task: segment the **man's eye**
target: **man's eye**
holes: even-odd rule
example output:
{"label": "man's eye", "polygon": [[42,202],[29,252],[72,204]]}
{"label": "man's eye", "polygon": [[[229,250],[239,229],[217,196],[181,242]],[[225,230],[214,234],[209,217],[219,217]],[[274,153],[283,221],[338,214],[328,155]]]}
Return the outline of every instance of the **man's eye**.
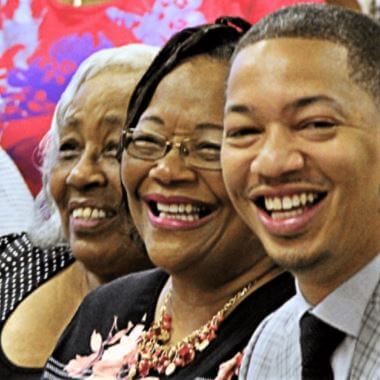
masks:
{"label": "man's eye", "polygon": [[334,127],[338,124],[337,123],[333,121],[329,120],[314,120],[306,122],[302,124],[301,125],[301,129],[307,129],[305,128],[314,129],[326,129]]}
{"label": "man's eye", "polygon": [[263,128],[248,126],[247,127],[243,127],[227,128],[225,136],[225,141],[227,145],[238,147],[244,147],[249,146],[256,143],[264,132]]}
{"label": "man's eye", "polygon": [[259,128],[249,127],[240,127],[238,128],[232,128],[226,132],[226,137],[229,138],[237,138],[235,139],[249,137],[258,135],[262,132]]}

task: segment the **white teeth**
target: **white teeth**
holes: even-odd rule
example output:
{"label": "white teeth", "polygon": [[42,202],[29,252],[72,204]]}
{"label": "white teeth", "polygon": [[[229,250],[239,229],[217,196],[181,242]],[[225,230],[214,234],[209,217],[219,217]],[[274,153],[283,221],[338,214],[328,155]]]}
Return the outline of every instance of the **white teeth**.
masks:
{"label": "white teeth", "polygon": [[166,204],[158,202],[157,201],[156,205],[160,219],[168,219],[186,221],[192,222],[201,219],[200,213],[202,206],[198,205],[194,205],[190,203],[178,203]]}
{"label": "white teeth", "polygon": [[84,209],[83,214],[83,218],[88,219],[90,218],[91,214],[91,209],[87,207],[87,208]]}
{"label": "white teeth", "polygon": [[282,203],[280,198],[277,197],[273,199],[273,203],[272,203],[274,211],[275,210],[281,210],[282,206]]}
{"label": "white teeth", "polygon": [[164,219],[173,219],[185,221],[190,221],[190,222],[198,220],[200,218],[198,214],[187,215],[185,214],[171,214],[163,212],[160,212],[159,217],[159,218]]}
{"label": "white teeth", "polygon": [[289,197],[285,196],[282,201],[282,209],[287,210],[291,209],[292,207],[292,199]]}
{"label": "white teeth", "polygon": [[273,212],[271,215],[271,218],[276,220],[281,219],[285,219],[294,217],[303,213],[303,210],[301,209],[297,209],[297,210],[277,212]]}
{"label": "white teeth", "polygon": [[75,209],[74,211],[73,209],[72,216],[75,218],[77,218],[82,216],[82,210],[80,209]]}
{"label": "white teeth", "polygon": [[178,205],[174,204],[171,204],[169,208],[169,211],[172,213],[177,213],[178,211]]}
{"label": "white teeth", "polygon": [[315,193],[308,193],[304,192],[300,194],[289,195],[281,197],[264,197],[265,207],[267,211],[278,211],[285,210],[285,211],[300,207],[301,206],[306,206],[307,203],[313,203],[315,199],[319,196]]}
{"label": "white teeth", "polygon": [[159,211],[165,212],[169,211],[169,205],[160,203],[157,203],[157,207]]}
{"label": "white teeth", "polygon": [[299,207],[300,203],[301,203],[300,199],[298,195],[293,195],[292,199],[292,203],[294,207]]}
{"label": "white teeth", "polygon": [[176,214],[195,214],[199,213],[201,207],[190,204],[166,204],[157,202],[156,204],[157,206],[157,210],[160,212]]}
{"label": "white teeth", "polygon": [[273,208],[273,203],[271,198],[266,198],[264,199],[265,203],[265,206],[267,210],[272,210]]}
{"label": "white teeth", "polygon": [[72,215],[74,218],[81,219],[103,219],[107,216],[105,210],[87,207],[85,208],[77,208],[72,211]]}

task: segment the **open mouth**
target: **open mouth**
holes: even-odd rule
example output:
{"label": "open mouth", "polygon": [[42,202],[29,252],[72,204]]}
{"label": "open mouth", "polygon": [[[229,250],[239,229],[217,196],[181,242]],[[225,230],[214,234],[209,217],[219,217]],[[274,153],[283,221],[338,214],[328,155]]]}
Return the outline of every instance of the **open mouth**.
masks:
{"label": "open mouth", "polygon": [[116,212],[99,208],[85,207],[79,207],[72,210],[71,214],[74,219],[95,220],[111,218],[115,216]]}
{"label": "open mouth", "polygon": [[295,194],[291,194],[280,196],[260,196],[255,199],[254,202],[256,206],[274,220],[279,220],[293,218],[300,215],[319,204],[326,196],[328,192],[316,192],[310,191],[308,192],[303,192]]}
{"label": "open mouth", "polygon": [[215,210],[215,206],[199,202],[195,203],[163,203],[153,200],[149,200],[147,203],[150,210],[155,217],[162,219],[170,219],[182,221],[192,222],[200,220],[207,217]]}

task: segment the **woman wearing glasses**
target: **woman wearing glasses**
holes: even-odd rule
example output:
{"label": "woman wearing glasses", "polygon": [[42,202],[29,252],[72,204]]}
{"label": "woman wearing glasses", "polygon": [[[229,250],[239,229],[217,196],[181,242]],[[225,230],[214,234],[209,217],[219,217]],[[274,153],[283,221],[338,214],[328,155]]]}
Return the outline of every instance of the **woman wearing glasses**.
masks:
{"label": "woman wearing glasses", "polygon": [[[175,379],[214,378],[221,363],[229,359],[244,348],[258,323],[294,293],[293,282],[290,276],[281,272],[266,255],[261,245],[235,213],[229,200],[223,183],[219,157],[222,137],[223,103],[224,82],[233,48],[246,26],[242,20],[222,19],[213,24],[184,30],[173,37],[163,48],[138,85],[132,97],[122,141],[122,182],[127,191],[130,210],[134,221],[145,243],[150,259],[159,268],[126,277],[99,289],[86,299],[62,337],[46,367],[45,377],[65,378],[65,368],[73,376],[97,375],[106,373],[115,378],[140,378],[147,376]],[[139,337],[135,345],[112,336],[116,329],[110,330],[115,315],[118,328],[125,328],[131,320],[134,324],[144,321],[145,331]],[[76,354],[89,356],[79,358],[64,367]],[[93,334],[90,349],[89,340],[94,329],[101,335]],[[100,335],[107,340],[99,344]]]}

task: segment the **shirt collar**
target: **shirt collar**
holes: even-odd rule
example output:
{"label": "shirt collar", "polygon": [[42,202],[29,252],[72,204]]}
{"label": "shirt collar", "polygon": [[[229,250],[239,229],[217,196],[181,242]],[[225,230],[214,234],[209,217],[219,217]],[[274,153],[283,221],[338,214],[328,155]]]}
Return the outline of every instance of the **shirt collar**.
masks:
{"label": "shirt collar", "polygon": [[297,278],[295,282],[296,286],[296,294],[293,298],[292,301],[294,305],[295,309],[295,313],[298,320],[303,316],[303,314],[312,309],[312,305],[308,303],[308,302],[303,296],[298,283],[298,282]]}
{"label": "shirt collar", "polygon": [[331,293],[313,308],[302,295],[297,282],[296,285],[297,292],[296,301],[298,313],[297,314],[299,319],[308,310],[318,318],[327,323],[354,337],[358,337],[361,325],[362,318],[368,303],[380,278],[380,253],[374,258],[368,264],[350,278]]}

